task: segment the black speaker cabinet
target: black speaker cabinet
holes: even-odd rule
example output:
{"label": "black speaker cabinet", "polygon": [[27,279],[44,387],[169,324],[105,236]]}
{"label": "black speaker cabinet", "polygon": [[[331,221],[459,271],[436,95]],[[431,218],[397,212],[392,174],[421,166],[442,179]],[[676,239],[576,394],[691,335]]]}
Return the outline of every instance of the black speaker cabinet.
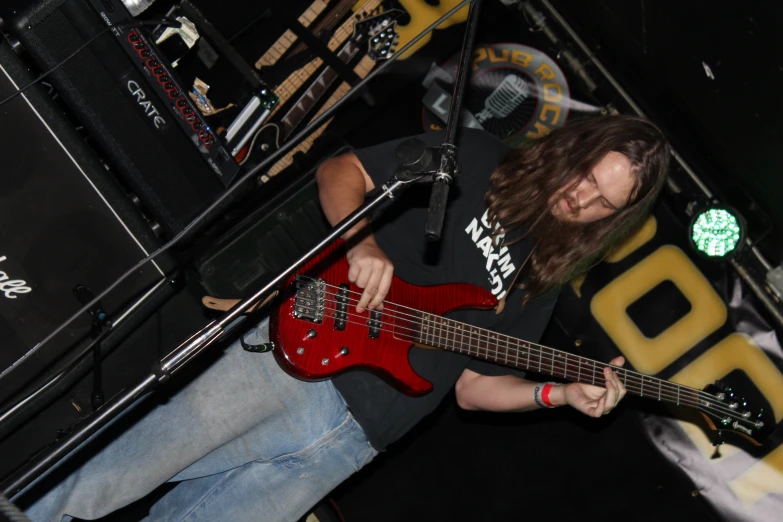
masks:
{"label": "black speaker cabinet", "polygon": [[[64,354],[89,338],[92,318],[86,314],[44,345],[38,346],[52,331],[83,306],[74,294],[75,287],[82,284],[96,294],[109,286],[124,272],[160,245],[138,210],[127,198],[84,142],[43,89],[35,88],[0,107],[0,157],[4,159],[0,179],[0,324],[0,403]],[[103,300],[105,312],[113,319],[166,279],[164,273],[173,267],[169,260],[148,263]],[[4,98],[29,80],[31,76],[16,56],[4,42],[0,47],[0,98]]]}
{"label": "black speaker cabinet", "polygon": [[[176,71],[157,50],[147,29],[113,25],[114,29],[106,32],[47,77],[87,131],[111,169],[144,205],[146,213],[159,224],[169,238],[180,231],[200,212],[222,194],[239,171],[239,167],[194,107],[187,94],[191,87],[183,84]],[[41,72],[53,67],[109,25],[132,20],[121,0],[35,0],[14,11],[5,21],[5,29],[19,40]],[[155,68],[145,66],[150,59],[156,59]]]}

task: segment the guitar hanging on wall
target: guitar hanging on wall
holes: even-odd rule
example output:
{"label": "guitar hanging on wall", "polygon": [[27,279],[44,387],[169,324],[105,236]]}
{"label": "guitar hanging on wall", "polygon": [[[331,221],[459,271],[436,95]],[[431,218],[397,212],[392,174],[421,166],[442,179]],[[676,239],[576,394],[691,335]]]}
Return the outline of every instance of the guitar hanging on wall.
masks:
{"label": "guitar hanging on wall", "polygon": [[[357,23],[357,37],[346,45],[343,49],[354,57],[359,49],[359,45],[366,42],[367,52],[353,69],[358,78],[364,79],[379,62],[388,58],[393,54],[397,43],[396,20],[402,13],[394,9]],[[339,77],[331,68],[326,68],[318,79],[289,111],[282,120],[283,130],[292,133],[298,124],[313,107],[317,101]],[[296,153],[305,153],[310,149],[315,141],[325,130],[332,121],[331,119],[312,133],[296,147],[271,167],[266,175],[262,176],[262,181],[266,181],[290,166]],[[316,118],[342,98],[351,90],[351,84],[342,82],[312,118]]]}
{"label": "guitar hanging on wall", "polygon": [[[372,26],[366,22],[380,13],[381,0],[367,0],[360,8],[341,23],[330,36],[327,46],[331,52],[338,53],[350,38],[361,40],[364,33]],[[275,83],[274,93],[278,100],[277,105],[270,114],[271,119],[284,107],[290,107],[290,102],[314,76],[322,69],[324,62],[319,56],[292,72],[282,81]],[[279,67],[286,65],[290,56],[298,51],[302,44],[290,50],[297,42],[296,36],[289,30],[257,61],[256,68],[276,72],[274,65],[283,62]],[[317,35],[324,31],[331,30],[335,23],[344,17],[354,2],[350,0],[341,0],[312,31]],[[279,147],[280,142],[284,141],[280,128],[277,124],[265,125],[272,128],[258,134],[256,138],[262,153],[271,153]],[[324,7],[315,2],[298,20],[303,26],[308,27]],[[259,153],[246,145],[236,156],[237,161],[244,163],[249,153]]]}
{"label": "guitar hanging on wall", "polygon": [[[386,59],[393,54],[397,44],[396,21],[403,13],[397,10],[390,10],[369,16],[357,14],[350,19],[353,37],[340,47],[336,57],[348,64],[355,59],[365,46],[366,52],[352,70],[359,79],[366,77],[379,61]],[[256,153],[271,153],[308,119],[308,115],[323,99],[339,78],[337,73],[332,67],[324,67],[318,76],[294,102],[286,105],[288,109],[277,123],[267,125],[250,145],[256,149],[240,152],[238,159],[242,164],[245,160],[245,154]],[[265,182],[292,164],[294,155],[300,152],[307,152],[315,141],[324,131],[331,121],[329,120],[271,167],[258,181]],[[298,75],[295,83],[281,84],[275,91],[282,100],[292,100],[292,92],[304,83],[304,76],[310,77],[321,63],[321,59],[317,59]],[[311,119],[316,118],[348,93],[352,87],[346,82],[342,82]],[[274,112],[278,112],[283,104],[281,102]],[[348,26],[347,21],[342,28]]]}
{"label": "guitar hanging on wall", "polygon": [[[603,370],[607,364],[442,317],[444,313],[463,308],[493,309],[498,302],[491,293],[479,287],[466,284],[451,284],[422,287],[409,284],[394,276],[382,310],[367,310],[360,314],[354,309],[363,290],[348,281],[348,267],[342,242],[338,241],[311,261],[297,274],[289,279],[282,293],[281,304],[271,315],[270,331],[274,354],[279,364],[294,377],[306,380],[327,379],[352,369],[367,370],[377,375],[405,394],[418,397],[431,391],[433,385],[415,373],[408,360],[408,352],[412,346],[458,352],[480,359],[571,381],[604,386]],[[612,367],[632,395],[699,410],[718,433],[720,443],[726,434],[735,434],[757,447],[775,429],[764,407],[754,413],[736,391],[719,384],[700,390],[622,368]]]}

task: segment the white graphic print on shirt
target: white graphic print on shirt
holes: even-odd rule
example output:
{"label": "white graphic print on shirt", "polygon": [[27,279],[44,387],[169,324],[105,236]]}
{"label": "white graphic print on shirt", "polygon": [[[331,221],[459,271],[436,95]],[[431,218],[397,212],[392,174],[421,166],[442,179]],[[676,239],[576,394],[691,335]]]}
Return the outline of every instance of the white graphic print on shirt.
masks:
{"label": "white graphic print on shirt", "polygon": [[[493,242],[487,210],[480,220],[474,217],[465,230],[478,249],[480,249],[487,261],[485,265],[492,292],[498,299],[502,299],[506,292],[508,286],[507,279],[515,274],[515,266],[512,261],[507,247],[498,248]],[[497,240],[500,243],[505,235],[499,233]]]}

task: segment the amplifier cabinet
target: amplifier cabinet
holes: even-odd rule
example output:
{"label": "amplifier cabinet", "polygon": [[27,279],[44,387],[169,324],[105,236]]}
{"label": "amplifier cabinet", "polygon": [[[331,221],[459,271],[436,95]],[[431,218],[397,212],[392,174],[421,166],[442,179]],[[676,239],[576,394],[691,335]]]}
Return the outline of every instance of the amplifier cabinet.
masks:
{"label": "amplifier cabinet", "polygon": [[[98,295],[123,273],[159,246],[147,223],[74,128],[42,88],[37,86],[0,107],[0,172],[0,341],[1,403],[64,354],[89,341],[92,318],[86,313],[32,355],[26,355],[82,305],[73,293],[76,285],[84,285]],[[129,306],[140,301],[155,285],[159,285],[175,264],[165,258],[145,265],[105,298],[102,306],[111,319],[118,320]],[[0,46],[0,97],[5,98],[32,77],[12,50],[3,42]]]}
{"label": "amplifier cabinet", "polygon": [[186,93],[188,88],[178,83],[175,71],[158,52],[144,28],[114,27],[115,22],[133,21],[120,0],[37,0],[15,14],[6,24],[6,29],[21,42],[25,50],[42,71],[52,68],[92,37],[109,26],[113,27],[47,77],[95,142],[110,167],[144,205],[146,213],[160,224],[166,235],[170,237],[180,231],[201,211],[223,193],[240,168],[202,119]]}

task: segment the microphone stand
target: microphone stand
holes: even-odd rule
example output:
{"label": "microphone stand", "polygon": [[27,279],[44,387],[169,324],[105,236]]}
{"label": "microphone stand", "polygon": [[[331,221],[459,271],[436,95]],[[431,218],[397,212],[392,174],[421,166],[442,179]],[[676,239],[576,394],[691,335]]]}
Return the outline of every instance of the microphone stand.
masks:
{"label": "microphone stand", "polygon": [[464,93],[470,73],[470,64],[472,56],[480,5],[480,0],[473,0],[470,5],[466,30],[464,36],[455,85],[450,107],[446,130],[445,140],[439,149],[440,161],[433,175],[433,184],[425,227],[425,237],[430,241],[436,241],[440,239],[448,197],[449,187],[459,172],[458,151],[456,144],[457,129],[460,121],[460,113],[463,103]]}
{"label": "microphone stand", "polygon": [[[298,269],[349,230],[386,200],[394,200],[403,189],[412,183],[436,183],[446,188],[438,190],[439,198],[448,196],[448,185],[456,174],[457,169],[455,137],[476,27],[480,0],[472,0],[446,133],[446,141],[440,149],[435,149],[440,155],[440,162],[433,161],[430,151],[420,140],[408,140],[399,146],[395,155],[398,167],[394,176],[382,186],[379,194],[373,199],[366,202],[334,227],[322,240],[256,293],[236,305],[222,317],[211,322],[177,347],[154,366],[151,373],[132,388],[108,401],[81,425],[53,446],[40,454],[14,472],[0,486],[5,497],[12,498],[37,481],[58,462],[104,428],[122,412],[164,382],[204,350],[244,321],[242,314],[257,303],[270,296]],[[445,203],[444,198],[439,220],[442,226]]]}

